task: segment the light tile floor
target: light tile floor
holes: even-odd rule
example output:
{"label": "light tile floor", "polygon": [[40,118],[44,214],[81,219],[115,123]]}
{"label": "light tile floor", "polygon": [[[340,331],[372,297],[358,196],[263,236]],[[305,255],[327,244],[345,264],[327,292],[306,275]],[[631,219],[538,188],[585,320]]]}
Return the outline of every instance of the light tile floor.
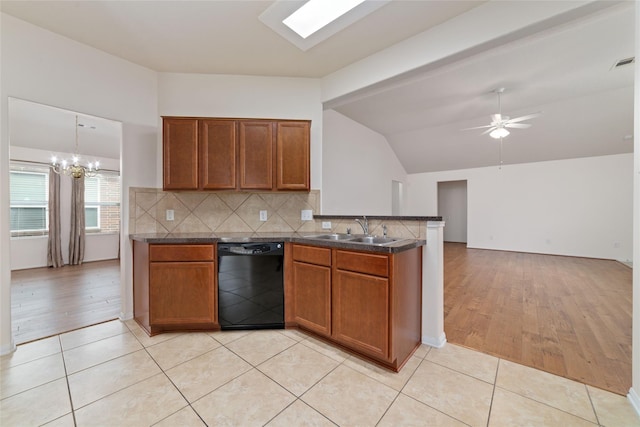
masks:
{"label": "light tile floor", "polygon": [[370,364],[298,331],[288,330],[164,334],[150,338],[132,321],[112,321],[19,346],[17,352],[1,357],[0,426],[205,426],[466,426],[640,426],[640,420],[626,398],[582,384],[451,344],[439,350],[422,345],[399,373],[393,373]]}

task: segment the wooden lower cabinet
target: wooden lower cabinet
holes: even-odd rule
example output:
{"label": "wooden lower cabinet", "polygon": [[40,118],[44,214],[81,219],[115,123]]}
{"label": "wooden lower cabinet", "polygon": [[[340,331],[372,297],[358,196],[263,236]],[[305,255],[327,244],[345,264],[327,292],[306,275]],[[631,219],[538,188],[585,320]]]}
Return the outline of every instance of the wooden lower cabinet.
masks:
{"label": "wooden lower cabinet", "polygon": [[179,244],[161,245],[134,241],[134,319],[151,335],[170,330],[212,330],[219,329],[217,317],[217,294],[215,270],[215,246],[211,244]]}
{"label": "wooden lower cabinet", "polygon": [[294,314],[294,321],[300,326],[327,337],[331,335],[331,250],[327,248],[322,248],[298,245],[294,245],[292,266],[293,274],[293,283],[295,283],[295,292],[293,298]]}
{"label": "wooden lower cabinet", "polygon": [[393,254],[383,254],[292,244],[290,259],[292,271],[289,297],[295,301],[291,324],[317,334],[354,352],[396,371],[400,369],[420,344],[421,336],[422,248],[416,248]]}
{"label": "wooden lower cabinet", "polygon": [[366,275],[348,271],[336,270],[333,279],[333,336],[337,341],[358,351],[388,361],[389,353],[389,290],[389,282],[387,278]]}

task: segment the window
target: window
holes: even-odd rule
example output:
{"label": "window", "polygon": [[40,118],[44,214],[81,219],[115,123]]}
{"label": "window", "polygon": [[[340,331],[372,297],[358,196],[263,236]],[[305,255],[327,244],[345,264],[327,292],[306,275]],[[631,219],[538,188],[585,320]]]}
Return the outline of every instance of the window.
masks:
{"label": "window", "polygon": [[10,169],[10,228],[12,236],[39,236],[48,234],[48,166],[26,165],[12,162]]}
{"label": "window", "polygon": [[91,178],[85,178],[85,228],[87,232],[118,232],[120,227],[120,178],[118,174],[104,171]]}

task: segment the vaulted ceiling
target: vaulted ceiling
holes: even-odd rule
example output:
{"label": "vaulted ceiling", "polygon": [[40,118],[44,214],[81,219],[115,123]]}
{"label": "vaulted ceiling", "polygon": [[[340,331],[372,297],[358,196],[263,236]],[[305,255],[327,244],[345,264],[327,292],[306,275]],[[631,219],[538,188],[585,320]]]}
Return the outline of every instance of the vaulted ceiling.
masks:
{"label": "vaulted ceiling", "polygon": [[[542,115],[530,121],[532,128],[514,130],[504,141],[502,157],[506,164],[632,152],[634,64],[613,70],[615,61],[634,55],[634,1],[618,2],[609,1],[576,18],[556,21],[482,51],[463,54],[442,66],[429,68],[341,99],[328,102],[326,106],[384,135],[408,172],[412,173],[495,165],[499,160],[499,142],[478,131],[460,131],[464,128],[488,124],[498,107],[494,89],[503,86],[502,113],[512,117],[542,111]],[[292,45],[262,23],[258,17],[273,2],[261,1],[5,1],[0,2],[2,12],[154,70],[168,72],[282,76],[321,78],[404,40],[440,25],[483,4],[478,1],[433,1],[393,0],[351,26],[305,52]]]}

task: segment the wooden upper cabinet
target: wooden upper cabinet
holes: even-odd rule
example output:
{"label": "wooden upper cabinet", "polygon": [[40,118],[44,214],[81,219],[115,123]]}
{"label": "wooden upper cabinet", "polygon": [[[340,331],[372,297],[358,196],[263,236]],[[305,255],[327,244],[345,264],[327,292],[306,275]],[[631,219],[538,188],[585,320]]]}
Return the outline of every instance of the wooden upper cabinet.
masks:
{"label": "wooden upper cabinet", "polygon": [[300,120],[246,119],[188,117],[163,117],[163,190],[252,190],[275,191],[310,191],[310,121]]}
{"label": "wooden upper cabinet", "polygon": [[194,190],[198,189],[198,120],[189,118],[165,118],[163,122],[163,190]]}
{"label": "wooden upper cabinet", "polygon": [[273,173],[274,131],[273,122],[269,121],[239,121],[239,153],[240,189],[246,189],[269,190],[273,189]]}
{"label": "wooden upper cabinet", "polygon": [[236,120],[210,119],[199,119],[199,158],[200,176],[199,189],[208,190],[222,190],[235,189],[237,185],[237,170],[236,166],[237,152],[237,141]]}
{"label": "wooden upper cabinet", "polygon": [[276,136],[277,134],[276,159],[276,190],[304,190],[308,191],[310,188],[310,122],[289,122],[279,121],[277,124]]}

